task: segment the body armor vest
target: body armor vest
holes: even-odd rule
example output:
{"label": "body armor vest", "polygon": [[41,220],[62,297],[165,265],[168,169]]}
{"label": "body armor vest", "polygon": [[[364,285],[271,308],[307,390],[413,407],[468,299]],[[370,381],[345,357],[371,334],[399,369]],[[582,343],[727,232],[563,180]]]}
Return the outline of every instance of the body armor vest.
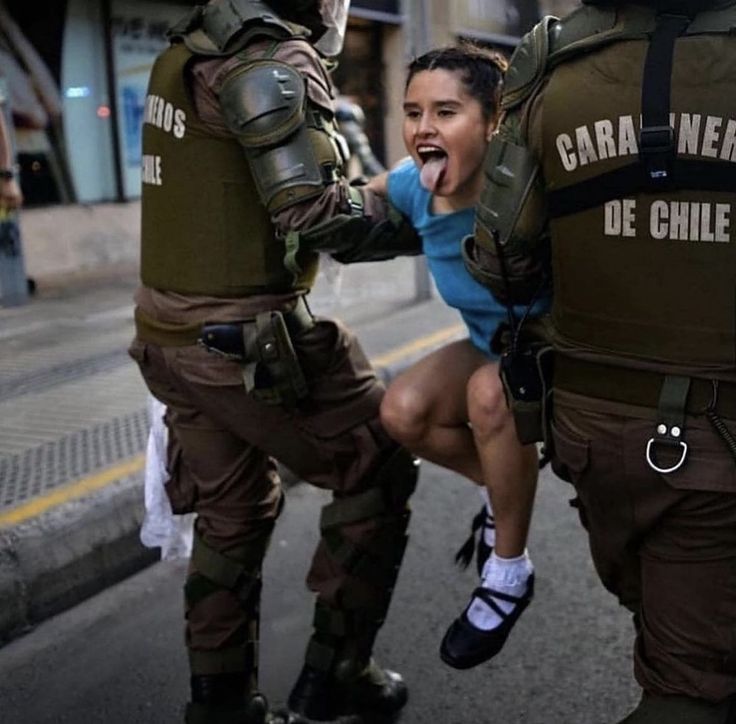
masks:
{"label": "body armor vest", "polygon": [[675,163],[685,160],[699,170],[690,181],[669,184],[667,179],[611,194],[605,188],[620,171],[639,163],[643,68],[649,44],[647,39],[630,39],[594,48],[590,53],[574,56],[552,69],[542,103],[543,176],[550,196],[565,194],[565,190],[602,189],[601,202],[589,205],[573,203],[562,213],[552,215],[551,225],[554,280],[553,320],[556,334],[565,346],[630,360],[632,364],[641,359],[706,371],[718,377],[718,370],[733,370],[736,357],[736,197],[725,183],[710,183],[709,177],[730,176],[736,167],[736,40],[725,34],[685,35],[677,39],[674,52],[669,123],[674,132]]}
{"label": "body armor vest", "polygon": [[175,43],[158,58],[152,71],[144,114],[143,135],[142,238],[141,270],[143,283],[152,288],[183,293],[229,297],[268,292],[283,292],[310,287],[316,274],[317,255],[300,260],[301,273],[296,279],[284,266],[285,245],[275,235],[268,213],[260,202],[254,181],[242,148],[236,138],[215,137],[199,119],[187,91],[185,71],[194,54],[183,44]]}

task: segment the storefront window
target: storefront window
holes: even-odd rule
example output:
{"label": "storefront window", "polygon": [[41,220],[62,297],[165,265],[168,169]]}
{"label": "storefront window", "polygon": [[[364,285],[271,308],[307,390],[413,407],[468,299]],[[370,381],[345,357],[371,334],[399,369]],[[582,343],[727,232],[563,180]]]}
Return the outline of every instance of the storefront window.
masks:
{"label": "storefront window", "polygon": [[520,37],[532,27],[539,17],[539,8],[537,0],[498,0],[492,3],[485,0],[457,0],[453,5],[453,24],[457,35],[468,37],[506,47],[514,46]]}
{"label": "storefront window", "polygon": [[84,203],[115,199],[116,195],[111,122],[105,56],[104,36],[100,31],[102,21],[99,4],[83,0],[69,0],[64,34],[64,49],[61,68],[61,83],[66,153],[77,201]]}
{"label": "storefront window", "polygon": [[113,4],[112,30],[113,54],[116,77],[116,92],[120,150],[123,181],[123,192],[126,199],[140,196],[141,170],[141,127],[147,86],[153,63],[157,55],[167,46],[166,30],[186,12],[186,8],[162,2],[148,2],[116,0]]}
{"label": "storefront window", "polygon": [[347,97],[361,107],[365,115],[365,130],[376,156],[383,162],[384,156],[384,123],[385,111],[383,98],[382,33],[380,24],[366,21],[352,20],[347,33],[343,50],[337,67],[332,76],[339,93]]}

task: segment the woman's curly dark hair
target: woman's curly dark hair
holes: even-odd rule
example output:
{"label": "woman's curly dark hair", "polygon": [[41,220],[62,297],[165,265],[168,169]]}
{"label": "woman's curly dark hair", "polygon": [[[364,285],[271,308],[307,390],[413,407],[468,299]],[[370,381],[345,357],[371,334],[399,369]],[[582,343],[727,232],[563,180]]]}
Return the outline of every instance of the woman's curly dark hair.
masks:
{"label": "woman's curly dark hair", "polygon": [[484,48],[469,42],[461,42],[460,44],[434,49],[414,59],[409,65],[406,83],[407,88],[414,75],[420,72],[440,69],[459,72],[469,94],[480,102],[485,116],[489,119],[496,114],[503,84],[503,78],[509,64],[504,56],[497,51]]}

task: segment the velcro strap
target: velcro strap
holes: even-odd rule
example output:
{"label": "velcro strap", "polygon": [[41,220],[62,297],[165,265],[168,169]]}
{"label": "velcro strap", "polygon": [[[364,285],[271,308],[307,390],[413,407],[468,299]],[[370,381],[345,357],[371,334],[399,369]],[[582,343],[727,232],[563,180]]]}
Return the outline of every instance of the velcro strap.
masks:
{"label": "velcro strap", "polygon": [[[551,218],[559,218],[600,206],[611,200],[653,191],[646,167],[637,162],[588,180],[548,192],[549,210]],[[678,159],[671,161],[669,176],[658,188],[667,191],[687,190],[732,193],[736,185],[736,168],[733,163],[721,161],[700,161]]]}
{"label": "velcro strap", "polygon": [[301,244],[301,234],[292,228],[284,237],[285,252],[284,259],[284,267],[296,278],[302,273],[302,269],[297,260]]}
{"label": "velcro strap", "polygon": [[333,663],[336,660],[337,652],[335,648],[311,638],[308,645],[305,655],[305,663],[318,670],[326,672],[331,670]]}
{"label": "velcro strap", "polygon": [[642,90],[642,126],[640,132],[639,156],[646,169],[649,180],[654,183],[666,180],[669,175],[671,162],[675,155],[675,147],[673,131],[669,124],[672,68],[675,42],[689,24],[690,19],[683,15],[662,13],[657,18],[657,24],[649,44],[643,73]]}
{"label": "velcro strap", "polygon": [[232,647],[228,648],[208,651],[188,649],[188,653],[191,673],[195,675],[208,675],[224,673],[247,672],[248,656],[246,648],[242,647]]}
{"label": "velcro strap", "polygon": [[194,572],[189,575],[184,585],[185,609],[187,613],[199,603],[214,593],[222,590],[222,586],[201,574]]}
{"label": "velcro strap", "polygon": [[348,575],[353,576],[378,588],[393,586],[408,539],[406,535],[397,531],[383,529],[385,537],[381,541],[381,547],[374,550],[352,542],[348,540],[337,531],[333,530],[327,532],[322,536],[332,558]]}
{"label": "velcro strap", "polygon": [[294,307],[283,312],[284,321],[290,334],[297,335],[312,328],[315,324],[313,316],[304,295],[298,297]]}
{"label": "velcro strap", "polygon": [[351,631],[352,627],[349,615],[345,612],[331,607],[319,601],[318,601],[315,607],[313,622],[313,626],[315,630],[338,637],[346,637]]}
{"label": "velcro strap", "polygon": [[324,531],[330,528],[373,518],[387,512],[386,504],[382,490],[378,488],[373,488],[357,495],[341,497],[322,508],[320,520],[320,530]]}
{"label": "velcro strap", "polygon": [[195,533],[192,554],[192,562],[200,574],[222,587],[234,592],[243,603],[248,601],[255,587],[260,582],[260,570],[249,570],[247,566],[241,562],[228,557],[210,547],[204,542],[199,534]]}

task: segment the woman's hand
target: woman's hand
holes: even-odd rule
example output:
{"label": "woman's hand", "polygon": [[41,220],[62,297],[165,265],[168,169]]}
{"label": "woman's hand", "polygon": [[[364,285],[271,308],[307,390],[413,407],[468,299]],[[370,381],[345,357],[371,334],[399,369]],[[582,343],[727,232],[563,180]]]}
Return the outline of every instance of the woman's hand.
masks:
{"label": "woman's hand", "polygon": [[388,193],[387,186],[388,172],[384,172],[371,178],[366,185],[365,188],[381,196],[386,197]]}
{"label": "woman's hand", "polygon": [[8,210],[16,209],[22,205],[23,201],[23,196],[19,185],[15,178],[5,179],[0,180],[0,208]]}

